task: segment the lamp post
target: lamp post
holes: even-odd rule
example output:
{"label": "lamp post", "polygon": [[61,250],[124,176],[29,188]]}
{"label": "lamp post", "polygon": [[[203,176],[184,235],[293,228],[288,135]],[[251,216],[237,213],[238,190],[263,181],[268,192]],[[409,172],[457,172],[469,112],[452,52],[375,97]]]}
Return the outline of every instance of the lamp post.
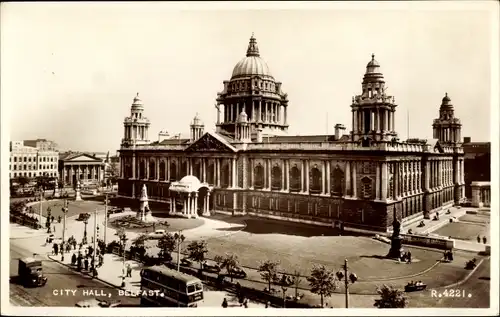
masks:
{"label": "lamp post", "polygon": [[358,278],[356,274],[351,272],[349,275],[348,266],[348,261],[346,258],[344,263],[343,270],[341,271],[337,271],[336,275],[339,280],[339,281],[343,281],[345,285],[345,307],[349,309],[349,290],[348,292],[349,284],[355,283],[358,279]]}
{"label": "lamp post", "polygon": [[88,218],[87,218],[83,221],[84,225],[84,235],[82,240],[82,244],[86,244],[87,242],[87,230]]}
{"label": "lamp post", "polygon": [[123,272],[122,276],[122,280],[121,287],[125,287],[125,250],[127,238],[126,237],[125,231],[121,231],[116,234],[118,235],[120,240],[122,243],[122,250],[123,254],[122,265],[123,266],[122,271]]}
{"label": "lamp post", "polygon": [[180,251],[182,242],[184,242],[185,238],[185,237],[182,233],[182,231],[178,231],[180,232],[174,234],[174,239],[176,240],[177,244],[177,271],[180,271]]}
{"label": "lamp post", "polygon": [[42,192],[40,189],[40,198],[39,211],[39,215],[40,227],[42,230],[43,226],[42,219],[43,203],[43,199]]}
{"label": "lamp post", "polygon": [[105,205],[104,222],[104,232],[103,239],[106,246],[107,244],[106,238],[107,230],[108,212],[108,193],[106,193],[105,198]]}
{"label": "lamp post", "polygon": [[63,247],[61,250],[61,261],[64,261],[64,244],[66,243],[65,240],[66,222],[66,216],[68,211],[68,207],[67,200],[65,200],[64,203],[64,207],[62,207],[63,217],[63,231],[62,233]]}

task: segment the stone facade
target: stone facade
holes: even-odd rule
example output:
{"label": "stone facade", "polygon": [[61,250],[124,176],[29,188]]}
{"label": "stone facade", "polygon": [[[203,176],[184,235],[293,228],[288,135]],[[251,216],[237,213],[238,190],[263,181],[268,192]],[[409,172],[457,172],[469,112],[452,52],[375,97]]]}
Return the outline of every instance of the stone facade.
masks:
{"label": "stone facade", "polygon": [[[146,142],[147,128],[142,138],[126,134],[120,150],[120,165],[119,196],[137,199],[142,187],[146,183],[149,199],[168,203],[172,194],[169,185],[187,175],[192,175],[213,188],[209,198],[209,210],[234,214],[243,214],[329,226],[344,226],[375,231],[385,231],[392,226],[393,220],[412,221],[462,201],[464,195],[463,150],[459,141],[460,121],[453,116],[453,108],[447,95],[443,99],[440,111],[440,119],[435,121],[433,127],[437,139],[400,141],[395,130],[395,98],[385,95],[384,80],[373,55],[362,83],[362,93],[352,99],[353,128],[349,135],[341,135],[336,131],[335,135],[307,136],[289,136],[285,133],[288,127],[286,119],[287,97],[281,90],[281,84],[275,81],[266,65],[259,64],[254,67],[245,67],[246,59],[236,65],[231,81],[224,81],[224,92],[219,93],[216,106],[218,117],[216,133],[203,132],[204,127],[197,115],[191,125],[191,136],[188,140],[175,137],[151,143]],[[246,58],[259,58],[256,41],[252,36]],[[269,106],[261,107],[262,95],[275,102]],[[207,193],[200,193],[198,206],[202,206]],[[127,129],[134,129],[133,122],[125,121]],[[230,110],[221,116],[222,104]]]}

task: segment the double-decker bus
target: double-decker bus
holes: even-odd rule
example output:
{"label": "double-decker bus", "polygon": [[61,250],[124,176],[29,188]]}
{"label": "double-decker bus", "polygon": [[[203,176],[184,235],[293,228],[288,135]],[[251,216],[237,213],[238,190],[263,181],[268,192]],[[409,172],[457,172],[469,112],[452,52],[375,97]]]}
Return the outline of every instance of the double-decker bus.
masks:
{"label": "double-decker bus", "polygon": [[142,269],[141,274],[141,306],[152,307],[160,306],[165,307],[197,307],[199,302],[203,300],[203,286],[201,280],[193,276],[170,269],[164,266],[153,266]]}

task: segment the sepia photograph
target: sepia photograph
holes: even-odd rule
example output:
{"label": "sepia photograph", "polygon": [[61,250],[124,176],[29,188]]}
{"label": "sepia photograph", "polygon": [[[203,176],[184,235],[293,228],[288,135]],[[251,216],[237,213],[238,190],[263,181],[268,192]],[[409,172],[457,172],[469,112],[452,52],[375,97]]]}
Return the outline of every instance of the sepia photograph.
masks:
{"label": "sepia photograph", "polygon": [[498,315],[498,188],[499,82],[499,5],[497,1],[223,2],[6,2],[0,4],[1,65],[2,315],[76,315],[151,316],[354,314],[373,315]]}

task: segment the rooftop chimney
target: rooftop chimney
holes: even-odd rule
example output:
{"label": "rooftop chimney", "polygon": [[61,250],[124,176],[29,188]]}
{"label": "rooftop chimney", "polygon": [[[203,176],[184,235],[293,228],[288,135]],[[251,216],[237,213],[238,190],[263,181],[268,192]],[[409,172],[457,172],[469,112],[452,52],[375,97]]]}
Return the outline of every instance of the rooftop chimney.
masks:
{"label": "rooftop chimney", "polygon": [[342,136],[343,132],[346,128],[341,124],[337,124],[334,126],[335,132],[335,140],[339,140]]}
{"label": "rooftop chimney", "polygon": [[158,134],[158,142],[161,142],[169,137],[169,133],[166,131],[160,131]]}

